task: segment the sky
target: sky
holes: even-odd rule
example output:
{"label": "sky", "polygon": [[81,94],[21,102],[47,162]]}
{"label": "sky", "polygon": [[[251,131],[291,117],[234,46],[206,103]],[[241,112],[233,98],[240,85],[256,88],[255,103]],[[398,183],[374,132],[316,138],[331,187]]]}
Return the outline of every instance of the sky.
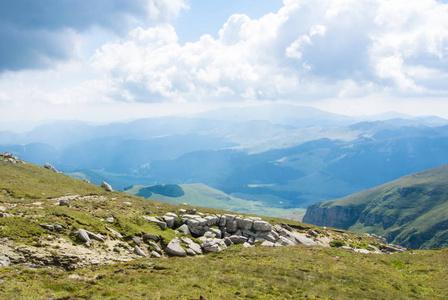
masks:
{"label": "sky", "polygon": [[1,0],[0,8],[0,123],[63,119],[74,119],[103,122],[207,110],[224,106],[260,105],[267,103],[287,103],[312,106],[332,112],[351,115],[364,115],[394,111],[414,115],[435,115],[448,118],[448,3],[440,0],[251,0],[93,0],[87,1],[65,0]]}

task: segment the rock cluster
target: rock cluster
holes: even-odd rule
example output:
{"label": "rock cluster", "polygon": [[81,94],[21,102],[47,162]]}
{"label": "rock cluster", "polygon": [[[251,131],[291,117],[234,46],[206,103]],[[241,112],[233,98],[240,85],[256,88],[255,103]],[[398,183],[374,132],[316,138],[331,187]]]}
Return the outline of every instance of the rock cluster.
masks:
{"label": "rock cluster", "polygon": [[27,163],[23,161],[18,159],[17,157],[12,154],[8,152],[5,152],[0,154],[0,157],[2,157],[5,159],[2,161],[6,162],[13,163],[13,164],[20,163],[26,164]]}
{"label": "rock cluster", "polygon": [[[221,251],[225,248],[235,244],[244,244],[245,247],[252,247],[258,243],[264,246],[273,246],[277,247],[298,245],[323,246],[323,244],[319,242],[293,231],[287,225],[285,228],[278,225],[273,226],[269,223],[257,217],[244,217],[230,214],[220,215],[211,215],[197,214],[195,210],[188,211],[183,209],[178,214],[168,213],[161,217],[149,216],[144,216],[144,218],[159,225],[164,230],[167,228],[177,229],[176,232],[186,234],[198,239],[202,244],[195,243],[189,238],[182,237],[180,241],[178,238],[171,240],[165,249],[166,253],[172,256],[183,256]],[[184,248],[180,245],[184,244]]]}
{"label": "rock cluster", "polygon": [[50,164],[49,163],[45,163],[44,168],[48,169],[56,173],[62,173],[60,172],[54,167]]}

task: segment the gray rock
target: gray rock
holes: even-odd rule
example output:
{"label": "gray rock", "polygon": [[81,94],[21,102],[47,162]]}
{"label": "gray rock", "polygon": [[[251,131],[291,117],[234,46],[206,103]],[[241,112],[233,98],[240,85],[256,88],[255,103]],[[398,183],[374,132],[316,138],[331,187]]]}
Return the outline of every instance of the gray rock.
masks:
{"label": "gray rock", "polygon": [[109,217],[105,220],[110,223],[114,223],[115,219],[113,217]]}
{"label": "gray rock", "polygon": [[258,231],[271,231],[271,226],[268,222],[262,221],[255,221],[253,224],[253,230]]}
{"label": "gray rock", "polygon": [[354,251],[359,253],[368,254],[372,253],[371,251],[364,249],[353,249]]}
{"label": "gray rock", "polygon": [[142,240],[138,237],[137,236],[133,236],[132,239],[133,243],[137,245],[138,246],[140,246],[142,244]]}
{"label": "gray rock", "polygon": [[153,250],[159,253],[163,252],[162,251],[160,247],[154,242],[150,241],[148,241],[148,244],[155,249]]}
{"label": "gray rock", "polygon": [[186,210],[187,215],[188,214],[194,215],[198,212],[197,211],[196,209],[190,209]]}
{"label": "gray rock", "polygon": [[241,236],[231,235],[233,236],[231,236],[225,239],[229,239],[231,240],[233,244],[241,244],[245,243],[248,239],[247,237]]}
{"label": "gray rock", "polygon": [[83,181],[90,184],[91,182],[89,180],[85,179],[83,179]]}
{"label": "gray rock", "polygon": [[171,240],[165,249],[166,253],[167,253],[174,256],[184,257],[187,255],[185,250],[181,247],[180,242],[176,237],[175,239]]}
{"label": "gray rock", "polygon": [[179,209],[179,214],[183,214],[182,215],[186,213],[186,210],[184,209]]}
{"label": "gray rock", "polygon": [[142,249],[137,246],[135,246],[134,249],[134,253],[137,255],[146,257],[147,256],[145,252]]}
{"label": "gray rock", "polygon": [[167,225],[166,222],[160,220],[155,217],[151,216],[143,216],[143,218],[144,218],[159,225],[159,226],[162,230],[166,230],[167,229]]}
{"label": "gray rock", "polygon": [[219,225],[219,218],[216,216],[207,216],[203,218],[207,220],[207,226],[212,227],[210,226],[215,226]]}
{"label": "gray rock", "polygon": [[10,259],[6,256],[2,254],[0,254],[0,267],[8,267],[10,264]]}
{"label": "gray rock", "polygon": [[176,223],[177,222],[179,218],[178,217],[175,213],[169,212],[164,215],[172,217],[175,219]]}
{"label": "gray rock", "polygon": [[209,253],[221,251],[221,249],[217,243],[212,239],[208,239],[202,244],[202,248],[204,252]]}
{"label": "gray rock", "polygon": [[88,235],[86,230],[83,229],[79,229],[78,232],[78,238],[82,241],[86,243],[88,245],[90,245],[91,241],[89,235]]}
{"label": "gray rock", "polygon": [[113,190],[110,184],[109,184],[104,181],[102,181],[101,187],[105,188],[106,191],[113,191]]}
{"label": "gray rock", "polygon": [[264,241],[261,245],[262,246],[268,246],[273,247],[274,245],[274,243],[268,241]]}
{"label": "gray rock", "polygon": [[190,256],[195,256],[196,254],[197,253],[193,250],[189,248],[185,250],[187,255]]}
{"label": "gray rock", "polygon": [[66,206],[70,207],[69,202],[64,200],[62,200],[59,202],[59,206]]}
{"label": "gray rock", "polygon": [[246,242],[244,244],[243,242],[243,247],[246,248],[253,247],[253,245],[249,244],[251,243]]}
{"label": "gray rock", "polygon": [[117,247],[115,247],[114,246],[113,251],[119,253],[121,252],[121,248]]}
{"label": "gray rock", "polygon": [[197,254],[202,254],[202,249],[200,245],[196,243],[193,242],[189,244],[189,248],[195,252]]}
{"label": "gray rock", "polygon": [[221,216],[219,220],[219,226],[221,227],[225,227],[226,225],[226,218],[225,216]]}
{"label": "gray rock", "polygon": [[147,233],[143,235],[143,240],[146,241],[150,239],[156,242],[158,242],[160,239],[160,237],[156,235],[148,233]]}
{"label": "gray rock", "polygon": [[123,236],[118,232],[110,228],[106,227],[109,231],[111,231],[112,234],[119,238],[123,238]]}
{"label": "gray rock", "polygon": [[53,231],[55,229],[53,225],[41,224],[40,225],[40,226],[48,230]]}
{"label": "gray rock", "polygon": [[230,221],[228,218],[226,221],[226,230],[227,232],[233,234],[231,233],[236,233],[238,229],[237,221],[233,220]]}
{"label": "gray rock", "polygon": [[45,163],[44,168],[48,169],[56,173],[60,173],[59,171],[50,164],[49,163]]}
{"label": "gray rock", "polygon": [[158,253],[156,251],[152,251],[150,254],[150,257],[161,258],[162,256]]}
{"label": "gray rock", "polygon": [[163,218],[166,223],[168,227],[173,228],[175,224],[176,219],[177,219],[177,216],[175,220],[175,218],[171,216],[164,216]]}
{"label": "gray rock", "polygon": [[91,232],[86,230],[86,232],[89,236],[90,237],[102,242],[104,242],[104,238],[99,234],[95,234]]}
{"label": "gray rock", "polygon": [[59,232],[62,231],[63,231],[64,228],[60,225],[56,225],[55,224],[54,229]]}
{"label": "gray rock", "polygon": [[292,241],[282,236],[281,236],[278,243],[282,246],[292,246],[296,244]]}
{"label": "gray rock", "polygon": [[225,243],[227,247],[228,245],[228,247],[234,244],[230,238],[231,237],[225,237],[224,239],[224,243]]}
{"label": "gray rock", "polygon": [[278,239],[277,237],[277,239],[275,238],[274,237],[271,233],[268,234],[263,237],[263,238],[268,241],[275,243]]}
{"label": "gray rock", "polygon": [[342,246],[338,248],[340,249],[349,250],[353,250],[353,248],[349,246]]}
{"label": "gray rock", "polygon": [[188,225],[184,224],[180,226],[177,230],[180,232],[182,232],[188,235],[191,235]]}
{"label": "gray rock", "polygon": [[209,232],[210,231],[214,233],[216,238],[221,238],[222,233],[221,232],[219,229],[211,228],[209,228]]}

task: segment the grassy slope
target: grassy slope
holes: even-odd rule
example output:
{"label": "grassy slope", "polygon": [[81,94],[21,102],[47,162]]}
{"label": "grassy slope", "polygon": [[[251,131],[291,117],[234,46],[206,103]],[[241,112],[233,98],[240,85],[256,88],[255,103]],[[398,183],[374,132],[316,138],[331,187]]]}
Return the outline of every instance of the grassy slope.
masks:
{"label": "grassy slope", "polygon": [[[302,298],[363,299],[442,299],[448,297],[446,286],[448,270],[448,250],[419,251],[390,255],[365,255],[332,248],[298,246],[294,247],[272,248],[257,247],[246,249],[237,245],[221,252],[201,257],[153,259],[146,258],[127,263],[67,271],[47,269],[31,269],[15,265],[0,269],[0,299],[127,299],[131,298],[150,299],[198,299],[201,295],[207,299],[298,299]],[[0,206],[8,206],[7,213],[11,215],[0,219],[0,235],[5,236],[17,243],[32,244],[35,237],[49,234],[36,224],[50,222],[60,222],[68,229],[81,227],[106,235],[105,225],[99,219],[113,209],[119,222],[109,226],[129,236],[143,232],[149,232],[161,235],[166,241],[174,236],[173,230],[162,231],[157,227],[141,219],[142,211],[151,210],[158,214],[183,207],[144,199],[120,192],[107,193],[101,188],[61,174],[57,174],[38,166],[6,163],[0,162]],[[104,196],[101,200],[91,201],[75,200],[70,208],[57,206],[50,198],[67,194]],[[301,227],[309,227],[319,231],[319,227],[295,222],[270,218],[264,218],[273,223],[282,222]],[[61,233],[52,233],[71,240],[68,230]],[[216,209],[201,208],[203,212],[224,212]],[[36,201],[41,202],[42,209],[32,208]],[[126,201],[132,202],[132,206],[124,205]],[[342,236],[352,236],[349,232]]]}
{"label": "grassy slope", "polygon": [[297,246],[282,248],[248,248],[237,247],[203,257],[159,259],[143,259],[132,262],[104,267],[83,269],[66,273],[46,269],[34,270],[18,267],[0,269],[0,297],[10,299],[36,299],[36,294],[42,299],[198,299],[202,296],[206,299],[390,299],[446,299],[448,295],[446,284],[448,269],[448,250],[417,251],[391,255],[363,255],[332,248],[306,247]]}
{"label": "grassy slope", "polygon": [[[146,199],[180,205],[184,203],[195,206],[222,209],[241,213],[245,213],[266,216],[290,216],[294,217],[293,213],[297,213],[304,212],[304,209],[287,209],[268,207],[264,202],[244,200],[224,193],[224,192],[214,189],[204,184],[196,184],[184,184],[180,185],[185,194],[180,197],[170,197],[155,193]],[[134,186],[134,187],[125,192],[136,195],[144,186]]]}
{"label": "grassy slope", "polygon": [[[389,241],[409,247],[418,248],[420,243],[422,248],[444,247],[448,246],[448,209],[448,189],[445,182],[448,177],[448,165],[445,165],[409,175],[394,181],[338,200],[322,202],[318,205],[329,209],[339,206],[347,208],[359,208],[367,218],[375,218],[375,224],[367,224],[359,220],[347,229],[352,231],[374,233],[388,237]],[[385,224],[384,217],[394,220],[391,224]]]}

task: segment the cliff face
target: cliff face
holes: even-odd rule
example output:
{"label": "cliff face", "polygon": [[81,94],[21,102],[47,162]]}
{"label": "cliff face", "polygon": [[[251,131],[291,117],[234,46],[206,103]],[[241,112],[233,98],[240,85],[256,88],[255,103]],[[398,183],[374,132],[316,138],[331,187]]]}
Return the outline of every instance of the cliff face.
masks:
{"label": "cliff face", "polygon": [[343,198],[331,201],[321,202],[309,206],[303,220],[304,222],[322,226],[334,227],[362,233],[373,233],[385,237],[388,242],[415,249],[424,249],[448,246],[448,189],[445,184],[448,177],[448,165],[445,165],[406,176],[392,182]]}
{"label": "cliff face", "polygon": [[313,224],[320,226],[326,226],[344,229],[347,229],[356,223],[360,216],[364,207],[350,206],[335,206],[327,207],[318,203],[309,206],[303,219],[303,222]]}

